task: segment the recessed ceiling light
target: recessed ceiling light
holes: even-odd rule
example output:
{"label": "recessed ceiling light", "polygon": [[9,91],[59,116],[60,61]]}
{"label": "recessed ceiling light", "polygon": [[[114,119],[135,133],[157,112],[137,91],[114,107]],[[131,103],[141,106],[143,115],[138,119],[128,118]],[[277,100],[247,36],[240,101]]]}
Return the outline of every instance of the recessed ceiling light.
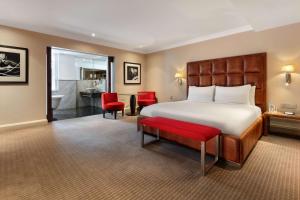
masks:
{"label": "recessed ceiling light", "polygon": [[91,36],[94,37],[97,35],[94,33],[92,33]]}

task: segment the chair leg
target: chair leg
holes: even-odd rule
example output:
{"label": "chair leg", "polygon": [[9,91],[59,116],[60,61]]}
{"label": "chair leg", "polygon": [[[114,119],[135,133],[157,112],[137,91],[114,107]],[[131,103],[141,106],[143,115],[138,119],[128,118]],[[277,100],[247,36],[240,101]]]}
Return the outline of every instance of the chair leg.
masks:
{"label": "chair leg", "polygon": [[124,118],[124,108],[122,111],[122,115]]}
{"label": "chair leg", "polygon": [[114,119],[118,118],[117,117],[117,111],[114,111]]}
{"label": "chair leg", "polygon": [[205,176],[205,171],[206,173],[205,166],[206,166],[205,162],[206,158],[205,160],[206,154],[206,142],[202,141],[201,142],[201,175],[204,176]]}
{"label": "chair leg", "polygon": [[105,118],[105,111],[103,109],[103,118]]}

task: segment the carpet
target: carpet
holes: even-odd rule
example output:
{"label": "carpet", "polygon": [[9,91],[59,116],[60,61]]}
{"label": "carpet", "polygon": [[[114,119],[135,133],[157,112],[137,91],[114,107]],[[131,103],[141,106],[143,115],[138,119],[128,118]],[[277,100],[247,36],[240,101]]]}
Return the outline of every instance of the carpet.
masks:
{"label": "carpet", "polygon": [[27,200],[102,199],[114,199],[118,200],[137,199],[195,199],[199,200],[206,199],[262,199],[295,200],[300,199],[300,140],[271,135],[260,140],[246,162],[242,169],[236,169],[225,165],[221,163],[211,169],[205,177],[200,176],[200,159],[199,152],[166,142],[154,143],[143,148],[140,147],[140,136],[136,131],[135,117],[127,117],[116,120],[110,119],[104,119],[100,115],[57,121],[45,126],[29,128],[21,130],[4,132],[0,134],[0,200],[18,199]]}

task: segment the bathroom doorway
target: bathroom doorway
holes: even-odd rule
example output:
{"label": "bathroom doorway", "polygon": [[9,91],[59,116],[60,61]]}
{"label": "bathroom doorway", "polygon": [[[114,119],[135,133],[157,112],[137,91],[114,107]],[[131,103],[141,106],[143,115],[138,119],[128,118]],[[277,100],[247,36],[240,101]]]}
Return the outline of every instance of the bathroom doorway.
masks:
{"label": "bathroom doorway", "polygon": [[113,74],[113,57],[81,52],[54,47],[47,47],[47,118],[49,122],[53,121],[100,114],[102,113],[101,104],[101,94],[104,92],[110,92],[113,86],[112,84]]}

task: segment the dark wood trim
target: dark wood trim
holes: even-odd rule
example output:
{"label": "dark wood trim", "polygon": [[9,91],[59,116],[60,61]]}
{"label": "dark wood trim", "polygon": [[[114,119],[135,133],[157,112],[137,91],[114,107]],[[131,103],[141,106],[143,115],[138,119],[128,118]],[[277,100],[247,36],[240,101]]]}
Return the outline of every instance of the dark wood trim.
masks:
{"label": "dark wood trim", "polygon": [[25,81],[20,82],[6,81],[1,81],[0,84],[3,85],[19,85],[28,84],[29,80],[29,52],[28,48],[18,47],[14,46],[0,45],[0,47],[7,48],[23,50],[25,51],[25,57],[26,61],[25,65],[26,70],[25,75]]}
{"label": "dark wood trim", "polygon": [[112,80],[110,79],[112,79],[111,75],[112,77],[112,69],[111,67],[113,62],[114,64],[114,57],[110,56],[108,58],[108,75],[107,79],[108,83],[108,91],[106,92],[112,92],[111,90]]}
{"label": "dark wood trim", "polygon": [[52,49],[51,47],[47,47],[46,53],[47,65],[47,118],[48,122],[52,122],[53,120],[52,100],[52,82],[51,67],[51,63],[52,57],[51,59],[52,53]]}
{"label": "dark wood trim", "polygon": [[[142,69],[141,63],[126,62],[124,62],[123,65],[123,77],[124,85],[141,85],[142,79],[142,74],[141,67]],[[125,72],[125,67],[126,63],[129,64],[133,64],[140,65],[140,82],[138,83],[126,83],[125,81],[126,77]]]}

